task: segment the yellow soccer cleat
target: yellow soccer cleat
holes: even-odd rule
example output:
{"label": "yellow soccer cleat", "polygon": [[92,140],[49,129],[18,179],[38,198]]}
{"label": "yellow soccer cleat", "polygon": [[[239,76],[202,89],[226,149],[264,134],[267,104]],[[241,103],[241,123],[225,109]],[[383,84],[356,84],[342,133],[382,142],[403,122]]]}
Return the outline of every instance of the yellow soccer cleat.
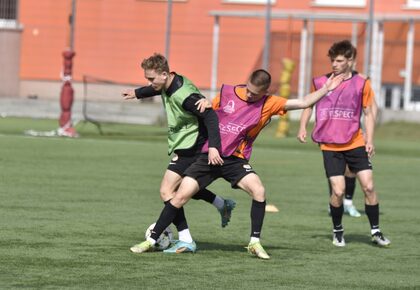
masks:
{"label": "yellow soccer cleat", "polygon": [[249,243],[249,244],[246,248],[250,254],[257,256],[259,258],[267,260],[271,258],[270,257],[267,253],[262,246],[260,242],[255,242],[253,243]]}

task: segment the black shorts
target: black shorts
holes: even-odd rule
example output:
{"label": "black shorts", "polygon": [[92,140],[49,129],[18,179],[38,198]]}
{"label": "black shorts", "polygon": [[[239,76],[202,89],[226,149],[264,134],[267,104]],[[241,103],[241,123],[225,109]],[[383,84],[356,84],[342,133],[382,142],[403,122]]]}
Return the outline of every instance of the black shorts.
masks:
{"label": "black shorts", "polygon": [[360,171],[368,169],[372,170],[372,165],[369,159],[366,151],[364,146],[344,151],[329,151],[323,150],[322,152],[323,154],[324,166],[327,177],[344,175],[345,171],[347,165],[351,172],[356,173]]}
{"label": "black shorts", "polygon": [[185,175],[195,179],[198,182],[200,189],[205,188],[215,180],[221,177],[223,178],[231,184],[232,188],[237,188],[237,183],[245,176],[251,173],[256,173],[253,169],[249,164],[247,160],[238,157],[232,156],[223,158],[224,162],[223,166],[208,165],[208,158],[207,154],[201,154],[195,162],[185,171]]}
{"label": "black shorts", "polygon": [[174,154],[167,168],[167,169],[176,173],[180,175],[180,176],[184,176],[185,171],[190,165],[194,163],[200,154],[199,154],[192,156],[183,156],[175,154]]}

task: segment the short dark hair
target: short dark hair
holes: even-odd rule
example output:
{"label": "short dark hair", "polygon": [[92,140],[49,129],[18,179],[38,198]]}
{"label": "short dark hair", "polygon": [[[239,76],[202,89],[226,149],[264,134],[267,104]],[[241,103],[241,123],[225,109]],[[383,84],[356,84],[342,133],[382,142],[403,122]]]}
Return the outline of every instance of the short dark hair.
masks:
{"label": "short dark hair", "polygon": [[160,74],[164,72],[170,73],[168,62],[166,58],[162,55],[158,53],[154,53],[153,55],[148,58],[144,59],[141,64],[141,67],[145,70],[149,70],[153,69],[154,70],[158,73]]}
{"label": "short dark hair", "polygon": [[331,47],[328,52],[328,58],[333,59],[340,55],[344,56],[348,59],[355,59],[357,54],[357,50],[352,44],[349,40],[345,40],[334,43]]}
{"label": "short dark hair", "polygon": [[265,89],[267,89],[270,87],[271,83],[271,76],[267,71],[262,69],[258,69],[253,72],[250,77],[249,80],[252,84],[259,87],[261,86]]}

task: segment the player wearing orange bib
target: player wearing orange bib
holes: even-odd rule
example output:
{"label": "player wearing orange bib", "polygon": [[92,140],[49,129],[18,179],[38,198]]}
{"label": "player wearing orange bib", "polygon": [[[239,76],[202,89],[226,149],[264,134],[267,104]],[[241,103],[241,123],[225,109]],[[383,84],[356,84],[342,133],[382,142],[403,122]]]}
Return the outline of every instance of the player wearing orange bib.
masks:
{"label": "player wearing orange bib", "polygon": [[246,85],[231,86],[227,85],[221,88],[221,97],[216,98],[213,103],[219,122],[219,128],[221,140],[220,156],[222,156],[223,162],[221,166],[209,164],[208,159],[208,146],[204,145],[202,150],[203,154],[185,171],[185,175],[174,197],[165,205],[150,237],[145,241],[137,245],[138,253],[150,251],[158,238],[163,231],[171,222],[183,205],[202,188],[206,187],[219,177],[229,181],[232,187],[242,189],[252,197],[251,214],[251,237],[247,248],[250,253],[262,259],[269,259],[270,257],[261,245],[260,239],[266,206],[265,189],[259,177],[248,162],[252,151],[252,145],[261,130],[273,115],[283,114],[287,111],[306,108],[312,105],[337,86],[342,80],[342,76],[330,77],[322,88],[302,99],[286,99],[268,94],[267,91],[271,83],[271,75],[264,70],[256,70],[250,77]]}

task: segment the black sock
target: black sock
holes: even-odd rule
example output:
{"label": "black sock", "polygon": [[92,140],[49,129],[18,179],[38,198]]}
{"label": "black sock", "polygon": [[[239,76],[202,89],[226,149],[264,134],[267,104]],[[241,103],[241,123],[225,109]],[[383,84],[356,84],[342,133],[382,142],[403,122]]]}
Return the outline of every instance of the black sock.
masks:
{"label": "black sock", "polygon": [[265,214],[265,211],[266,201],[262,202],[257,202],[259,201],[252,200],[251,213],[251,237],[255,237],[259,238],[261,234],[262,227]]}
{"label": "black sock", "polygon": [[[185,208],[181,207],[172,222],[175,226],[178,232],[188,228],[187,220],[186,219],[184,209]],[[167,201],[163,203],[166,205],[170,201]]]}
{"label": "black sock", "polygon": [[212,192],[204,188],[204,189],[199,190],[196,194],[192,196],[193,199],[198,200],[203,200],[207,202],[212,204],[216,197],[216,195]]}
{"label": "black sock", "polygon": [[353,198],[354,192],[355,190],[356,178],[349,177],[345,176],[345,198],[348,199],[352,200]]}
{"label": "black sock", "polygon": [[179,210],[179,209],[175,207],[169,202],[167,202],[160,215],[153,230],[151,232],[151,238],[157,241],[160,236],[165,229],[172,223],[177,214]]}
{"label": "black sock", "polygon": [[365,211],[369,221],[372,230],[373,229],[378,229],[379,227],[379,204],[373,205],[369,205],[365,204]]}
{"label": "black sock", "polygon": [[343,204],[339,207],[334,207],[334,206],[330,204],[330,208],[334,231],[341,231],[343,230],[342,221],[344,210]]}

